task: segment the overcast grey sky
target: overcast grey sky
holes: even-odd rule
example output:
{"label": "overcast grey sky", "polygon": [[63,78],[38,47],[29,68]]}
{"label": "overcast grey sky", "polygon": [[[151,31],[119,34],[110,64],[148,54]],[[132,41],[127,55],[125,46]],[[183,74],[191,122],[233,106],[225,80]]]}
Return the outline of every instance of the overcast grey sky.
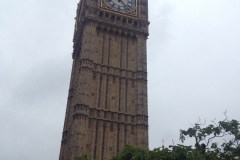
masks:
{"label": "overcast grey sky", "polygon": [[[223,111],[228,110],[228,116],[239,120],[240,104],[240,0],[149,0],[150,32],[148,43],[148,84],[149,102],[150,148],[161,146],[163,139],[165,145],[172,144],[172,139],[178,144],[179,129],[185,129],[198,120],[198,116],[209,121],[216,118],[220,121],[223,117]],[[0,7],[0,124],[1,128],[0,137],[0,160],[51,160],[58,159],[63,123],[64,119],[71,68],[72,39],[74,27],[74,19],[78,0],[26,0],[22,1],[16,0],[0,0]]]}

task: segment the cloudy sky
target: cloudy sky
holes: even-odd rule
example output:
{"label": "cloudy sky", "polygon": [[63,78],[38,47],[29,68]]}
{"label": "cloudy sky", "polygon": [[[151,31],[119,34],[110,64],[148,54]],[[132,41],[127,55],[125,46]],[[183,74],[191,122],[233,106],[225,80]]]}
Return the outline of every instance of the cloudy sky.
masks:
{"label": "cloudy sky", "polygon": [[[184,129],[190,126],[200,118],[204,120],[223,119],[223,113],[226,109],[229,117],[239,120],[240,104],[240,0],[149,0],[150,32],[148,43],[149,114],[150,136],[150,149],[164,144],[179,143],[178,139],[179,129]],[[0,124],[1,128],[0,135],[0,159],[7,160],[51,160],[58,159],[63,124],[67,99],[67,93],[69,84],[71,67],[72,40],[75,14],[78,0],[26,0],[22,1],[16,0],[0,0],[0,7]]]}

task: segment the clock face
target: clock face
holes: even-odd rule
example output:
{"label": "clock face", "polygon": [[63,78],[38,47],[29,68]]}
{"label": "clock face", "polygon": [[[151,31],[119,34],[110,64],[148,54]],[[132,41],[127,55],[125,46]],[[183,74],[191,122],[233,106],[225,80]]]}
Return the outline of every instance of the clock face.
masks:
{"label": "clock face", "polygon": [[117,11],[124,13],[128,13],[134,11],[136,8],[136,0],[104,0],[107,5],[114,10]]}

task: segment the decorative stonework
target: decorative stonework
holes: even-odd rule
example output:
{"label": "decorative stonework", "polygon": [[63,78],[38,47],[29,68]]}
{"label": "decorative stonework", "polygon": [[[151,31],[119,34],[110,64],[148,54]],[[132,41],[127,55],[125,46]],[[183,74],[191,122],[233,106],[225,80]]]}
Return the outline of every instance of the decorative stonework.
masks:
{"label": "decorative stonework", "polygon": [[147,148],[148,146],[148,117],[147,94],[147,77],[146,42],[148,35],[147,0],[138,0],[137,16],[131,16],[113,11],[109,8],[99,7],[100,0],[81,0],[78,6],[76,20],[73,42],[73,64],[64,127],[62,137],[62,141],[60,155],[60,160],[74,160],[75,157],[87,154],[93,160],[109,160],[114,156],[118,154],[125,145],[137,146]]}

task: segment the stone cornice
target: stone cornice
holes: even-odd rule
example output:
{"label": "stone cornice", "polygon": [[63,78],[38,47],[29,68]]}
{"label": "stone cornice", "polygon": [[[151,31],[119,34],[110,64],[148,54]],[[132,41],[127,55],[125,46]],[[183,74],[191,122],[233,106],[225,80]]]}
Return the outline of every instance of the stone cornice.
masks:
{"label": "stone cornice", "polygon": [[83,71],[88,71],[103,74],[115,76],[122,78],[132,79],[134,80],[141,79],[145,81],[147,81],[147,72],[141,71],[136,71],[125,69],[113,67],[111,66],[94,63],[92,60],[88,59],[82,59],[80,62],[80,70]]}
{"label": "stone cornice", "polygon": [[85,118],[95,119],[110,122],[119,123],[127,125],[141,126],[142,125],[147,126],[148,124],[148,116],[143,114],[129,114],[121,112],[111,111],[106,109],[102,109],[88,106],[89,105],[81,104],[77,104],[74,106],[74,110],[73,119],[75,119],[79,116]]}
{"label": "stone cornice", "polygon": [[86,24],[90,24],[94,23],[96,26],[97,31],[108,32],[108,33],[115,34],[121,36],[129,36],[129,35],[136,38],[137,36],[141,36],[147,39],[149,34],[147,30],[135,27],[132,26],[132,27],[125,25],[120,25],[117,23],[115,23],[115,24],[110,21],[106,21],[99,19],[98,19],[94,17],[85,17],[85,20]]}

